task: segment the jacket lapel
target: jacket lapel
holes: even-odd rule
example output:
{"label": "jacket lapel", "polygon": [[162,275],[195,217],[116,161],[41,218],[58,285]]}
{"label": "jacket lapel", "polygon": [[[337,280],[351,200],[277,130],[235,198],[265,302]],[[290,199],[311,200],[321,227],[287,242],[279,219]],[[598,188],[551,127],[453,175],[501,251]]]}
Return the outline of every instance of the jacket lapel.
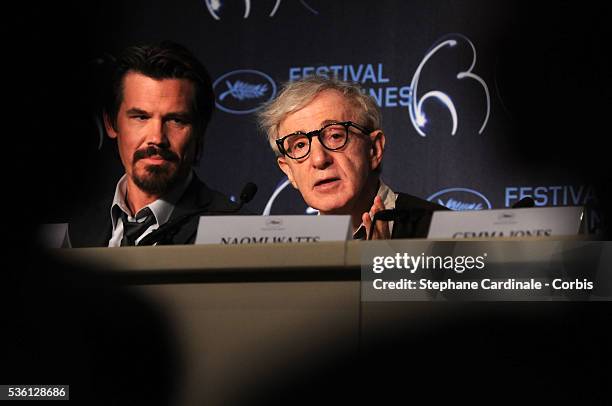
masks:
{"label": "jacket lapel", "polygon": [[[173,211],[169,221],[196,210],[200,209],[204,210],[208,209],[213,199],[213,193],[209,188],[194,175],[192,180],[186,191],[176,205]],[[195,215],[184,224],[172,238],[171,244],[192,244],[195,240],[200,215]]]}

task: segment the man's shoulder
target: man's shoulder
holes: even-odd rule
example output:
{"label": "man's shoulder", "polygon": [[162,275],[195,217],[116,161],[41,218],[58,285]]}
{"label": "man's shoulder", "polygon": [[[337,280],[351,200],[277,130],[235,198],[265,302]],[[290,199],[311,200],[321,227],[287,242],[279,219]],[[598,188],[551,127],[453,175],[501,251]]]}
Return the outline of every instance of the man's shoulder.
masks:
{"label": "man's shoulder", "polygon": [[218,211],[222,212],[227,211],[238,210],[238,204],[229,199],[228,196],[221,192],[211,188],[196,175],[194,175],[192,181],[181,200],[180,204],[182,203],[195,209],[199,208],[206,209],[212,213]]}
{"label": "man's shoulder", "polygon": [[446,207],[406,193],[398,193],[396,200],[396,204],[395,208],[400,211],[403,211],[405,215],[400,216],[394,223],[392,234],[392,238],[426,238],[434,211],[450,210]]}
{"label": "man's shoulder", "polygon": [[436,211],[445,210],[449,210],[447,207],[409,194],[400,192],[396,199],[396,209],[404,210],[415,209],[420,209],[431,212]]}
{"label": "man's shoulder", "polygon": [[195,175],[194,175],[189,186],[175,207],[170,220],[178,223],[169,241],[163,244],[193,244],[195,240],[200,216],[215,215],[234,215],[245,214],[239,207],[237,203],[233,202],[224,194],[209,187]]}

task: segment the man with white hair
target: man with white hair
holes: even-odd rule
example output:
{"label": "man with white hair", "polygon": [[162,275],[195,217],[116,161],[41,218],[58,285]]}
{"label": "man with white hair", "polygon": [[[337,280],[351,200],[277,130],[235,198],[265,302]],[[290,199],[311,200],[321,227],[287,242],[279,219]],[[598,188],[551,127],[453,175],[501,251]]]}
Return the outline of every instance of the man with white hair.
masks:
{"label": "man with white hair", "polygon": [[433,211],[447,208],[403,193],[396,194],[379,179],[385,144],[385,135],[381,128],[381,113],[374,100],[356,85],[338,80],[319,77],[309,77],[298,81],[287,83],[276,98],[259,113],[260,124],[267,135],[270,145],[276,154],[279,167],[288,177],[294,188],[298,189],[307,204],[318,210],[320,214],[347,214],[351,216],[354,238],[361,239],[370,234],[374,214],[385,209],[397,209],[392,222],[381,221],[376,223],[371,233],[374,239],[426,237]]}

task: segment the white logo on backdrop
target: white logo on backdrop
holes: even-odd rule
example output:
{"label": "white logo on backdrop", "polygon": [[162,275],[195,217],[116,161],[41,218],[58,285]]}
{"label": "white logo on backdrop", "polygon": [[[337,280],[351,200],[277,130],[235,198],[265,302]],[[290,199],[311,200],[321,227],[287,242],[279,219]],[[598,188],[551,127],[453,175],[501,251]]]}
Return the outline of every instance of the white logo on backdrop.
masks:
{"label": "white logo on backdrop", "polygon": [[217,96],[216,101],[216,106],[223,111],[234,114],[249,114],[261,108],[265,102],[272,100],[276,96],[277,87],[275,81],[267,74],[256,70],[246,69],[229,72],[221,76],[214,81],[213,86],[214,91]]}
{"label": "white logo on backdrop", "polygon": [[466,37],[460,34],[452,34],[450,38],[440,41],[426,54],[424,58],[418,66],[413,77],[411,84],[411,102],[409,105],[409,110],[410,118],[415,129],[422,137],[426,137],[425,128],[428,121],[423,108],[424,103],[430,99],[436,99],[444,105],[448,110],[452,120],[452,126],[451,135],[455,135],[458,127],[458,118],[456,109],[454,104],[448,95],[438,90],[430,91],[419,97],[418,92],[419,82],[422,70],[433,55],[446,48],[451,48],[457,46],[460,41],[465,41],[470,47],[472,54],[472,62],[467,70],[459,72],[456,77],[459,80],[470,79],[475,81],[482,86],[486,100],[486,113],[478,134],[482,134],[488,122],[490,113],[490,97],[488,87],[484,80],[479,76],[473,73],[477,59],[476,49],[473,43]]}
{"label": "white logo on backdrop", "polygon": [[449,188],[438,191],[427,198],[428,201],[431,201],[447,207],[452,210],[478,210],[491,209],[492,206],[489,200],[481,193],[473,189],[463,188]]}
{"label": "white logo on backdrop", "polygon": [[[224,0],[205,0],[206,6],[211,16],[216,20],[221,20],[221,16],[220,13],[224,6]],[[251,0],[244,0],[244,9],[243,18],[248,19],[251,11]],[[273,18],[281,5],[282,0],[276,0],[268,16]],[[313,14],[318,15],[318,11],[314,9],[304,0],[298,0],[302,5]]]}

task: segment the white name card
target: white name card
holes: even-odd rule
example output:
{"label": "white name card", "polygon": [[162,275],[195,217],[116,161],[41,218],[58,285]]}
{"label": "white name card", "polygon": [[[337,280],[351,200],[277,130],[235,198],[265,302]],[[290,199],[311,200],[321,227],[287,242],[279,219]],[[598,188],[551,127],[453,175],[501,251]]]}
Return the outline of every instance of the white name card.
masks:
{"label": "white name card", "polygon": [[350,235],[350,215],[329,215],[323,216],[301,215],[288,215],[286,216],[202,216],[200,219],[195,244],[253,244],[276,243],[309,243],[323,241],[346,241]]}
{"label": "white name card", "polygon": [[537,208],[501,209],[476,211],[434,211],[428,235],[428,238],[451,238],[455,239],[472,238],[537,237],[567,236],[578,234],[583,213],[583,207],[543,207]]}

